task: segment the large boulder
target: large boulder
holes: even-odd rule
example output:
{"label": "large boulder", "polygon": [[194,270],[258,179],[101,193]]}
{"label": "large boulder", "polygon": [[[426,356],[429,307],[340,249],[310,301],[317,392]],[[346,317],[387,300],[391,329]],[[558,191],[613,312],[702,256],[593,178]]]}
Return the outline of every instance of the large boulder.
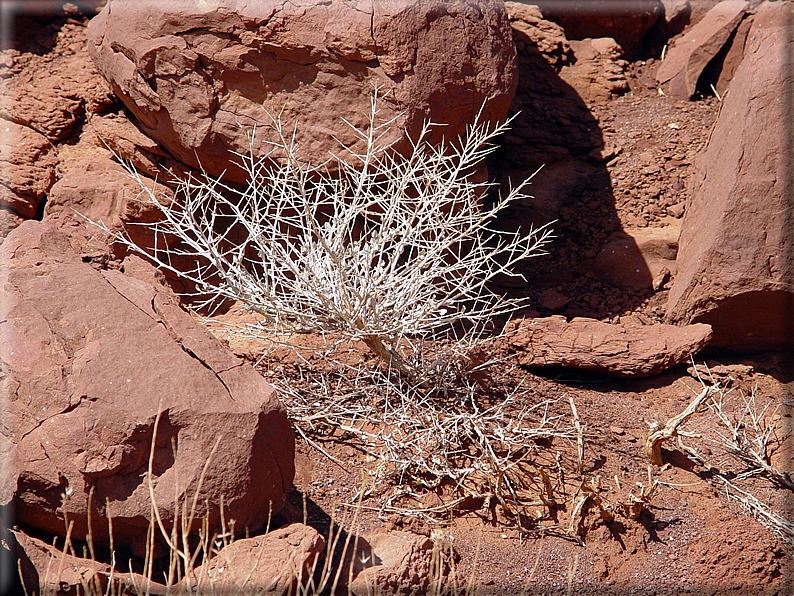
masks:
{"label": "large boulder", "polygon": [[294,476],[294,434],[274,390],[252,367],[237,358],[178,305],[174,295],[155,281],[155,269],[135,257],[125,260],[124,271],[102,268],[94,257],[98,246],[75,219],[52,217],[43,222],[27,221],[11,233],[0,248],[0,278],[4,291],[0,321],[3,395],[7,398],[0,445],[5,471],[0,483],[0,506],[14,501],[17,521],[62,536],[68,522],[73,524],[72,539],[87,537],[89,506],[94,541],[106,542],[111,518],[115,543],[143,549],[154,502],[163,525],[170,527],[187,498],[196,506],[194,528],[206,517],[212,532],[223,515],[239,531],[258,528],[283,505]]}
{"label": "large boulder", "polygon": [[794,312],[794,226],[792,141],[791,91],[794,87],[794,72],[785,66],[787,58],[794,52],[794,4],[774,2],[761,4],[757,9],[745,48],[745,56],[731,83],[706,147],[697,159],[693,191],[684,216],[677,260],[678,273],[671,287],[667,307],[668,321],[679,323],[702,322],[711,324],[714,330],[711,347],[740,351],[768,350],[794,347],[792,316]]}
{"label": "large boulder", "polygon": [[657,71],[656,78],[665,93],[682,98],[691,98],[695,95],[700,77],[707,66],[718,54],[734,32],[746,14],[750,4],[745,0],[724,0],[715,6],[695,25],[674,43],[665,54],[665,58]]}
{"label": "large boulder", "polygon": [[262,156],[271,151],[275,132],[266,126],[278,115],[293,135],[300,158],[315,164],[326,162],[332,150],[342,159],[356,159],[340,149],[339,142],[360,152],[365,143],[344,120],[359,128],[366,126],[374,89],[383,97],[378,122],[394,120],[384,142],[396,141],[395,150],[405,149],[427,119],[444,125],[435,138],[456,138],[485,103],[484,116],[491,121],[504,119],[517,83],[515,50],[503,3],[495,0],[463,1],[376,0],[318,3],[313,0],[244,2],[240,0],[177,0],[166,3],[114,0],[89,24],[89,50],[97,66],[149,136],[161,143],[177,160],[195,167],[202,166],[210,174],[241,182],[245,175],[235,166],[234,152]]}

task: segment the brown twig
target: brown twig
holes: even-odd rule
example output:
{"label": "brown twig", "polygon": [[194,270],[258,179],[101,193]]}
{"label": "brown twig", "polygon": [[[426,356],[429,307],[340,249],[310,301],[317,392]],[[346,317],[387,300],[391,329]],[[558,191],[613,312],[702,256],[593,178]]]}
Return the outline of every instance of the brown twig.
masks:
{"label": "brown twig", "polygon": [[708,398],[720,389],[716,386],[704,388],[693,400],[684,411],[669,420],[663,428],[659,429],[653,429],[646,440],[645,449],[646,456],[652,464],[660,466],[663,465],[661,453],[661,446],[663,442],[678,435],[678,427],[685,423],[697,410],[703,403]]}

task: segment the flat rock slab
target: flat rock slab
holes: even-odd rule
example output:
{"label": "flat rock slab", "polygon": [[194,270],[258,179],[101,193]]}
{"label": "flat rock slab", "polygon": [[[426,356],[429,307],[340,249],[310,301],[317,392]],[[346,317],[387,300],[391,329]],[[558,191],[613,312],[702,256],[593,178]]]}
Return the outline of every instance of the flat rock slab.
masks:
{"label": "flat rock slab", "polygon": [[587,318],[575,318],[568,322],[565,317],[556,315],[551,317],[512,321],[504,331],[508,334],[510,346],[519,351],[519,361],[522,365],[564,367],[594,371],[617,376],[649,376],[657,374],[684,361],[707,344],[711,336],[711,326],[703,324],[679,327],[671,325],[652,325],[631,327],[607,323]]}
{"label": "flat rock slab", "polygon": [[[154,282],[155,269],[132,256],[123,271],[91,267],[79,245],[79,235],[66,233],[70,225],[80,227],[76,219],[52,217],[42,222],[30,220],[14,230],[0,247],[0,279],[5,293],[0,305],[0,356],[4,365],[2,383],[7,406],[4,429],[0,433],[0,453],[6,466],[0,484],[0,505],[14,501],[17,521],[60,536],[66,532],[65,517],[73,524],[72,539],[84,540],[89,530],[87,516],[90,502],[94,541],[107,542],[109,517],[113,519],[114,542],[143,550],[152,513],[152,494],[166,528],[173,523],[176,505],[197,491],[196,525],[206,517],[211,530],[219,525],[221,498],[227,523],[234,519],[236,529],[257,529],[282,506],[294,476],[294,433],[274,389],[249,365],[238,359],[179,306],[172,292]],[[160,418],[156,436],[153,429],[159,412]]]}
{"label": "flat rock slab", "polygon": [[357,158],[342,150],[340,143],[362,153],[366,144],[350,125],[364,129],[371,110],[370,99],[375,88],[383,97],[378,123],[395,122],[382,141],[396,143],[395,150],[406,150],[427,119],[443,125],[434,139],[456,139],[484,105],[485,120],[504,119],[517,86],[516,52],[503,2],[493,0],[426,2],[419,0],[325,2],[299,0],[294,2],[233,0],[149,2],[114,0],[88,25],[89,50],[98,70],[133,114],[145,133],[159,142],[181,163],[203,168],[210,174],[244,182],[245,174],[234,165],[240,160],[233,152],[262,157],[272,152],[272,142],[280,140],[268,126],[280,114],[300,159],[318,166],[328,161],[332,150],[339,158],[358,164]]}
{"label": "flat rock slab", "polygon": [[791,94],[794,87],[794,72],[784,65],[794,51],[794,5],[788,2],[766,2],[757,7],[745,46],[745,55],[732,80],[706,147],[697,157],[692,194],[684,215],[677,259],[678,272],[670,289],[667,306],[667,320],[676,324],[698,322],[711,324],[715,332],[710,347],[739,352],[793,349],[794,345],[794,238],[791,133]]}
{"label": "flat rock slab", "polygon": [[749,4],[746,0],[724,0],[715,6],[695,25],[669,48],[657,72],[656,78],[667,95],[689,99],[695,95],[698,80],[709,62],[717,55],[746,14]]}

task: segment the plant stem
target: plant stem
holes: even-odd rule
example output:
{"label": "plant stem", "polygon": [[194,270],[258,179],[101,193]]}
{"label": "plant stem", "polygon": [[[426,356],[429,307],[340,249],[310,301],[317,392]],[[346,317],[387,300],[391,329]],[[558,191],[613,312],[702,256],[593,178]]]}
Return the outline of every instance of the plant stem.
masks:
{"label": "plant stem", "polygon": [[421,376],[414,366],[410,364],[393,348],[384,344],[380,337],[373,335],[365,335],[362,339],[372,352],[389,367],[397,370],[404,375],[409,378],[411,382],[423,387],[427,385],[427,381],[421,381]]}

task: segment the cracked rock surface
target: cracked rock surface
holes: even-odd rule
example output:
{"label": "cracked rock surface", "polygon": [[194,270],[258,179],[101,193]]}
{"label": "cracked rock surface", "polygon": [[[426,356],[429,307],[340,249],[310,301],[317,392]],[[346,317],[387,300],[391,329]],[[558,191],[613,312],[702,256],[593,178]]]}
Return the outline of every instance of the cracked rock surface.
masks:
{"label": "cracked rock surface", "polygon": [[526,321],[517,319],[509,324],[507,331],[516,333],[510,339],[510,346],[520,353],[519,362],[526,366],[543,366],[564,367],[595,371],[616,376],[649,376],[657,374],[675,365],[685,361],[708,343],[712,333],[710,326],[705,324],[688,325],[681,327],[660,324],[651,326],[611,324],[583,317],[568,321],[562,316],[553,316]]}
{"label": "cracked rock surface", "polygon": [[[517,85],[516,53],[503,3],[492,0],[438,2],[365,0],[319,4],[313,0],[291,2],[220,0],[202,3],[186,0],[163,3],[116,0],[106,6],[88,27],[89,51],[98,70],[137,119],[143,131],[164,146],[179,161],[193,167],[202,166],[210,175],[241,181],[245,178],[230,162],[236,162],[235,152],[264,156],[278,137],[264,125],[280,114],[288,137],[294,132],[297,156],[316,165],[328,161],[330,151],[340,152],[339,142],[359,153],[366,145],[347,122],[361,129],[366,123],[374,89],[383,96],[381,122],[397,119],[386,142],[397,142],[396,149],[408,149],[408,138],[415,138],[426,119],[444,125],[436,136],[449,139],[458,137],[488,99],[483,115],[490,120],[504,119]],[[339,158],[356,160],[343,151]]]}
{"label": "cracked rock surface", "polygon": [[165,526],[172,524],[177,500],[194,495],[206,464],[197,502],[197,523],[207,514],[211,528],[219,523],[221,494],[227,522],[233,518],[236,528],[256,529],[267,521],[269,513],[280,509],[294,477],[294,434],[274,389],[250,366],[227,351],[218,340],[180,308],[171,292],[156,282],[154,269],[139,259],[128,257],[122,271],[92,266],[96,249],[74,218],[51,216],[43,222],[29,220],[13,231],[0,249],[0,268],[5,294],[0,321],[3,390],[9,401],[0,436],[0,451],[6,465],[0,486],[0,505],[15,499],[17,521],[61,536],[66,530],[64,515],[74,524],[72,538],[83,539],[88,531],[89,494],[94,540],[104,540],[108,531],[107,518],[112,518],[115,543],[137,546],[133,541],[150,522],[149,461],[156,417],[161,412],[152,463],[152,491]]}

